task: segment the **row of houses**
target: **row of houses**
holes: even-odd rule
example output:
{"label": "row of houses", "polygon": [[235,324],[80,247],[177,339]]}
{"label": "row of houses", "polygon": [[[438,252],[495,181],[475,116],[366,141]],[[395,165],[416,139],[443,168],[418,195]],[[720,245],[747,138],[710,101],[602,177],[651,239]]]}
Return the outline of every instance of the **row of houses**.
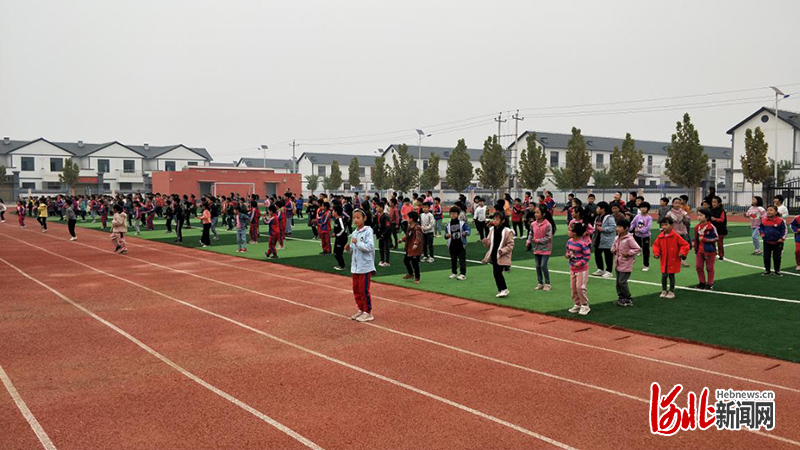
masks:
{"label": "row of houses", "polygon": [[[740,158],[744,152],[744,137],[746,129],[760,127],[765,133],[765,139],[770,149],[769,157],[774,159],[775,139],[778,143],[778,161],[792,161],[793,167],[789,177],[800,176],[800,121],[796,112],[780,110],[776,122],[774,109],[762,107],[726,131],[731,137],[731,147],[703,146],[709,160],[709,174],[705,184],[730,191],[742,191],[751,188],[742,175]],[[353,157],[358,158],[361,184],[354,189],[365,191],[375,190],[372,184],[372,170],[376,156],[383,156],[390,166],[400,144],[392,144],[372,155],[360,155],[349,153],[331,153],[305,152],[297,159],[297,171],[304,176],[317,175],[324,177],[330,175],[333,162],[337,161],[342,171],[345,182],[341,189],[350,190],[354,188],[347,183],[348,166]],[[518,170],[519,151],[527,147],[527,137],[535,132],[537,146],[545,151],[549,168],[564,168],[570,134],[545,132],[537,130],[527,130],[506,148],[514,171]],[[666,174],[667,148],[671,142],[636,140],[636,147],[642,151],[645,159],[642,169],[638,175],[638,186],[644,188],[673,188],[673,183]],[[618,138],[584,135],[594,170],[607,170],[614,147],[621,147],[624,138]],[[420,170],[426,169],[432,153],[441,159],[439,168],[441,181],[436,190],[449,190],[445,178],[448,160],[453,148],[409,145],[409,151],[414,158]],[[290,159],[241,158],[235,165],[248,167],[269,168],[282,173],[291,173],[293,165]],[[480,167],[481,148],[467,148],[474,169]],[[556,190],[549,176],[543,189]],[[474,179],[471,184],[477,188],[481,187],[478,180]],[[595,182],[591,179],[589,187]]]}
{"label": "row of houses", "polygon": [[6,136],[0,144],[0,166],[5,166],[8,174],[12,174],[15,186],[25,193],[29,191],[38,193],[63,192],[63,186],[59,178],[67,159],[72,159],[81,168],[76,192],[87,193],[120,191],[124,192],[151,190],[152,173],[158,171],[179,171],[186,167],[210,166],[212,158],[206,149],[189,147],[182,144],[160,146],[123,144],[116,141],[97,144],[80,141],[74,142],[56,142],[41,138],[29,141],[11,139]]}

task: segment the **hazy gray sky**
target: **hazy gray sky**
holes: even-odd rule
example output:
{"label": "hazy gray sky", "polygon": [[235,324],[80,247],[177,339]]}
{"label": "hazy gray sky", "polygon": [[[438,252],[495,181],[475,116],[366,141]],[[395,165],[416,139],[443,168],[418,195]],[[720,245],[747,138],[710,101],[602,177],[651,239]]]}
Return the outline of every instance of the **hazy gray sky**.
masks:
{"label": "hazy gray sky", "polygon": [[[523,109],[520,129],[567,133],[575,125],[587,134],[667,140],[685,110],[691,114],[704,144],[729,146],[726,130],[761,105],[772,105],[768,84],[781,84],[786,92],[799,92],[781,104],[782,109],[800,110],[800,59],[796,24],[800,22],[800,1],[568,1],[297,1],[70,1],[0,0],[0,134],[17,139],[45,137],[51,140],[164,144],[177,143],[206,147],[218,162],[245,156],[261,157],[258,144],[269,144],[271,157],[289,157],[291,138],[301,143],[297,151],[366,152],[398,142],[416,143],[414,128],[425,127],[430,145],[453,146],[462,136],[470,147],[480,147],[486,136],[498,130],[491,117],[501,111]],[[721,95],[613,105],[567,108],[558,107],[700,94],[765,87]],[[642,113],[640,108],[698,104]],[[697,108],[723,100],[726,106]],[[313,139],[358,136],[325,141]],[[626,114],[596,113],[624,110]],[[475,120],[433,126],[470,118]],[[503,133],[514,132],[510,123]]]}

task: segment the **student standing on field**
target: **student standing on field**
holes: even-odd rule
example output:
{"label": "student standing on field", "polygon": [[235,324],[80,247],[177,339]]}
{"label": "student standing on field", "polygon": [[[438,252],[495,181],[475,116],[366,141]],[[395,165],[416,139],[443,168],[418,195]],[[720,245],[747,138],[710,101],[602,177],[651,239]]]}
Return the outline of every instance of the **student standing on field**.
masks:
{"label": "student standing on field", "polygon": [[573,304],[573,306],[567,311],[574,314],[587,315],[590,311],[587,289],[588,277],[588,265],[591,258],[591,247],[583,237],[586,231],[585,225],[581,223],[576,223],[570,228],[568,228],[568,238],[565,256],[568,259],[570,268],[570,282]]}
{"label": "student standing on field", "polygon": [[338,264],[334,268],[334,270],[341,271],[346,269],[343,254],[348,241],[347,227],[343,217],[343,207],[339,205],[333,206],[333,222],[334,244],[334,256]]}
{"label": "student standing on field", "polygon": [[379,249],[380,259],[379,266],[384,267],[390,266],[390,258],[392,242],[392,227],[389,216],[385,211],[386,203],[381,201],[376,204],[376,212],[375,219],[373,224],[374,228],[374,233],[379,243]]}
{"label": "student standing on field", "polygon": [[628,233],[631,226],[628,220],[623,218],[616,225],[616,230],[617,236],[612,246],[611,251],[614,256],[617,275],[616,280],[616,286],[618,298],[615,304],[625,307],[633,306],[632,296],[628,284],[635,260],[635,255],[639,254],[642,250],[634,238]]}
{"label": "student standing on field", "polygon": [[613,278],[613,257],[610,250],[616,234],[616,222],[608,203],[604,202],[600,202],[597,206],[597,211],[593,244],[595,248],[595,259],[598,270],[593,273],[593,275],[605,278]]}
{"label": "student standing on field", "polygon": [[[720,237],[717,230],[711,221],[713,217],[713,212],[705,208],[698,209],[698,223],[695,228],[694,245],[696,257],[696,269],[698,276],[699,283],[695,288],[709,290],[713,289],[715,271],[716,249],[717,242]],[[706,279],[705,271],[708,275]]]}
{"label": "student standing on field", "polygon": [[640,248],[643,256],[643,271],[647,272],[649,270],[650,258],[651,237],[652,219],[650,215],[650,204],[647,202],[642,202],[638,208],[638,212],[630,224],[630,232],[632,232],[636,243]]}
{"label": "student standing on field", "polygon": [[350,241],[344,249],[352,254],[351,267],[353,292],[359,311],[350,318],[359,322],[367,322],[375,319],[371,313],[372,309],[371,294],[370,290],[371,278],[376,272],[374,264],[375,252],[373,231],[367,224],[367,215],[365,211],[359,208],[354,210],[352,219],[356,229],[350,237]]}
{"label": "student standing on field", "polygon": [[[681,269],[682,263],[686,258],[690,249],[689,244],[678,234],[674,231],[673,227],[674,223],[672,218],[668,216],[660,221],[661,233],[653,244],[653,254],[655,259],[660,259],[662,276],[661,280],[662,286],[661,298],[675,298],[674,290],[675,288],[675,274],[680,273]],[[669,281],[669,289],[667,286],[667,281]]]}
{"label": "student standing on field", "polygon": [[47,232],[47,228],[48,208],[47,202],[43,196],[39,202],[37,207],[38,215],[37,219],[41,226],[42,233]]}
{"label": "student standing on field", "polygon": [[25,228],[25,222],[26,210],[24,202],[20,199],[17,203],[17,207],[18,221],[19,225],[21,228]]}
{"label": "student standing on field", "polygon": [[[544,205],[540,205],[535,209],[534,216],[534,220],[530,225],[530,231],[527,243],[533,250],[536,266],[537,279],[538,283],[534,290],[551,291],[550,276],[548,264],[552,252],[553,238],[552,225],[547,221],[546,217],[548,213],[547,209]],[[579,221],[569,225],[568,228],[572,228],[575,223],[583,223]]]}
{"label": "student standing on field", "polygon": [[[451,263],[451,279],[455,278],[461,281],[466,280],[466,250],[467,238],[471,233],[468,223],[459,219],[459,215],[461,211],[458,206],[452,206],[449,211],[451,222],[445,227],[445,237],[450,255]],[[460,269],[460,273],[456,271]]]}
{"label": "student standing on field", "polygon": [[408,220],[406,227],[405,234],[401,239],[405,244],[405,254],[404,263],[407,270],[407,274],[403,276],[403,279],[411,279],[413,276],[415,284],[420,284],[420,270],[419,266],[420,256],[422,255],[423,239],[421,227],[416,223],[419,219],[418,213],[414,211],[410,211],[407,216]]}
{"label": "student standing on field", "polygon": [[787,232],[786,225],[783,218],[779,217],[778,206],[773,204],[766,208],[767,217],[763,219],[759,228],[760,235],[763,239],[764,247],[764,264],[765,270],[762,275],[767,276],[772,275],[770,263],[774,262],[774,274],[779,277],[782,276],[781,267],[783,247]]}
{"label": "student standing on field", "polygon": [[510,292],[506,283],[503,272],[510,268],[512,261],[512,256],[514,245],[514,232],[511,228],[506,226],[506,221],[503,212],[494,212],[492,226],[489,231],[487,238],[483,239],[484,246],[488,249],[482,261],[483,264],[491,263],[493,267],[493,273],[497,289],[496,298],[503,298],[508,296]]}
{"label": "student standing on field", "polygon": [[722,199],[718,196],[714,196],[711,201],[711,209],[710,211],[712,215],[708,220],[715,228],[718,234],[718,239],[717,243],[719,260],[724,260],[724,237],[728,235],[727,222],[727,216],[722,203]]}
{"label": "student standing on field", "polygon": [[111,231],[112,240],[115,244],[115,253],[119,251],[122,254],[126,254],[128,250],[126,245],[125,234],[127,231],[127,215],[124,211],[123,207],[119,204],[114,204],[114,213],[111,225],[112,230]]}
{"label": "student standing on field", "polygon": [[750,224],[754,251],[751,255],[760,255],[762,252],[760,245],[761,238],[759,232],[759,228],[761,224],[761,220],[766,216],[766,211],[763,206],[763,199],[759,196],[754,196],[751,201],[751,205],[745,214],[749,218],[751,222]]}
{"label": "student standing on field", "polygon": [[73,241],[77,240],[75,229],[76,224],[77,220],[77,216],[74,205],[72,199],[67,199],[66,205],[66,215],[68,226],[68,230],[71,237],[69,241]]}
{"label": "student standing on field", "polygon": [[421,226],[423,234],[423,255],[421,262],[431,263],[435,262],[433,251],[433,247],[435,227],[435,219],[433,215],[430,211],[430,203],[423,203],[420,218]]}
{"label": "student standing on field", "polygon": [[211,221],[211,214],[209,208],[209,204],[203,201],[202,206],[201,223],[203,228],[202,231],[201,241],[200,241],[203,248],[207,247],[211,245],[210,237]]}
{"label": "student standing on field", "polygon": [[235,224],[237,244],[237,251],[242,253],[247,252],[247,237],[249,216],[242,211],[238,203],[233,207],[233,226]]}

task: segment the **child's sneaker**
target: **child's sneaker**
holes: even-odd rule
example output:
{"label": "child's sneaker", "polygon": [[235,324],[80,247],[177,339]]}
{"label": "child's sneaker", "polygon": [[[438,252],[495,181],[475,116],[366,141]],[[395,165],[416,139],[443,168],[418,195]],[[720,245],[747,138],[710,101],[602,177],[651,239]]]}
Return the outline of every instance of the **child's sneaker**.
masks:
{"label": "child's sneaker", "polygon": [[496,298],[503,298],[508,296],[510,292],[509,291],[508,289],[505,289],[500,291],[496,294]]}
{"label": "child's sneaker", "polygon": [[389,262],[385,262],[383,266],[384,267],[390,267],[391,265]]}
{"label": "child's sneaker", "polygon": [[795,270],[798,271],[800,271],[800,265],[798,265]]}
{"label": "child's sneaker", "polygon": [[344,268],[339,266],[334,266],[333,269],[337,271],[341,271],[345,269]]}
{"label": "child's sneaker", "polygon": [[462,281],[466,280],[466,276],[464,274],[460,274],[459,276],[458,274],[457,280]]}
{"label": "child's sneaker", "polygon": [[780,271],[775,270],[774,275],[778,277],[782,277],[783,275],[784,274]]}
{"label": "child's sneaker", "polygon": [[696,289],[702,290],[706,289],[706,284],[704,283],[700,283],[697,285],[693,287]]}
{"label": "child's sneaker", "polygon": [[770,276],[772,274],[771,271],[765,271],[760,275],[765,276]]}
{"label": "child's sneaker", "polygon": [[569,309],[567,311],[574,314],[579,312],[581,308],[581,306],[579,305],[575,305]]}
{"label": "child's sneaker", "polygon": [[456,273],[452,273],[449,277],[450,279],[454,279],[457,278],[457,274]]}
{"label": "child's sneaker", "polygon": [[119,245],[118,244],[115,248],[114,252],[115,252],[119,251],[122,247]]}
{"label": "child's sneaker", "polygon": [[74,241],[77,240],[77,237],[72,237],[71,236],[70,241]]}
{"label": "child's sneaker", "polygon": [[675,297],[675,293],[672,291],[667,292],[667,293],[665,298],[672,299],[676,298]]}
{"label": "child's sneaker", "polygon": [[127,249],[123,249],[118,253],[121,254],[127,254]]}
{"label": "child's sneaker", "polygon": [[625,301],[626,300],[620,299],[617,300],[613,303],[618,306],[626,306]]}
{"label": "child's sneaker", "polygon": [[659,297],[662,298],[666,298],[668,292],[664,290],[665,291],[662,291]]}
{"label": "child's sneaker", "polygon": [[544,291],[550,291],[551,289],[551,285],[549,284],[545,284],[543,288]]}
{"label": "child's sneaker", "polygon": [[351,320],[357,320],[357,318],[363,314],[365,313],[362,311],[358,311],[358,312],[350,317]]}
{"label": "child's sneaker", "polygon": [[643,267],[642,271],[644,272],[648,272],[649,271],[649,267],[648,266],[644,266],[646,267]]}
{"label": "child's sneaker", "polygon": [[602,276],[605,272],[604,270],[600,269],[599,269],[592,273],[593,276]]}
{"label": "child's sneaker", "polygon": [[708,284],[705,286],[705,290],[713,290],[714,285],[712,284]]}
{"label": "child's sneaker", "polygon": [[603,278],[609,279],[614,277],[613,273],[611,272],[606,272],[602,275],[602,279]]}
{"label": "child's sneaker", "polygon": [[372,321],[374,320],[374,316],[370,313],[364,312],[364,313],[357,317],[355,320],[359,322],[365,322]]}
{"label": "child's sneaker", "polygon": [[401,278],[404,279],[410,279],[414,276],[410,274],[406,274]]}
{"label": "child's sneaker", "polygon": [[588,305],[584,305],[580,307],[579,314],[582,315],[586,315],[590,312],[590,308]]}
{"label": "child's sneaker", "polygon": [[540,283],[533,289],[538,290],[543,290],[544,286],[542,283]]}
{"label": "child's sneaker", "polygon": [[414,283],[416,284],[420,284],[420,280],[419,279],[415,279]]}

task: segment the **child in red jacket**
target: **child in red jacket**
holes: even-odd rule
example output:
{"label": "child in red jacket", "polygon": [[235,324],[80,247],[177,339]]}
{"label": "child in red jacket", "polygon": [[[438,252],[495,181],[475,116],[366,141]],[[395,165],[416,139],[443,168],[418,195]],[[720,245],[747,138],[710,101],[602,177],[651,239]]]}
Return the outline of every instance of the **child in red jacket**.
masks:
{"label": "child in red jacket", "polygon": [[[654,259],[661,259],[662,285],[662,289],[661,298],[675,298],[674,290],[675,284],[675,274],[681,272],[681,261],[685,260],[690,249],[688,242],[673,231],[674,222],[670,217],[666,217],[659,221],[662,232],[653,244],[653,251]],[[669,280],[669,289],[667,289],[667,280]]]}

